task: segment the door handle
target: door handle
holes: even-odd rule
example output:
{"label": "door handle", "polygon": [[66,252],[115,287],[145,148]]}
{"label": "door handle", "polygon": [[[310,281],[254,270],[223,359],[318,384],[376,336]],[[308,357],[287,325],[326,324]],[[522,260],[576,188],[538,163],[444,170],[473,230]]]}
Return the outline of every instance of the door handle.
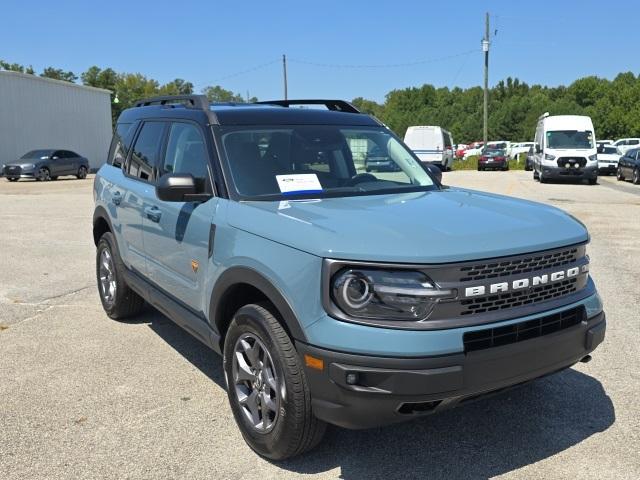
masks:
{"label": "door handle", "polygon": [[150,207],[145,207],[144,212],[148,219],[149,219],[154,222],[158,223],[160,220],[162,212],[161,211],[158,207],[152,206]]}
{"label": "door handle", "polygon": [[116,206],[120,205],[120,204],[122,200],[122,195],[120,191],[115,191],[112,195],[112,201]]}

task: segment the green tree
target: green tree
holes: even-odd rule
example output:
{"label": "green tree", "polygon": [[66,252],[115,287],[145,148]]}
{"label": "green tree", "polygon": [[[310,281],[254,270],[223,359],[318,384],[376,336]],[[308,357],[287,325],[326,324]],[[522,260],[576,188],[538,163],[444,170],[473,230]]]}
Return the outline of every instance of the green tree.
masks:
{"label": "green tree", "polygon": [[65,71],[61,69],[57,69],[53,67],[46,67],[40,75],[42,77],[50,78],[69,82],[74,83],[78,78],[73,72],[69,71]]}
{"label": "green tree", "polygon": [[0,69],[17,72],[35,75],[35,71],[30,64],[27,68],[23,65],[16,63],[10,63],[0,59]]}
{"label": "green tree", "polygon": [[[234,92],[225,89],[218,85],[214,86],[208,86],[203,89],[202,93],[206,95],[210,102],[229,102],[244,103],[245,101],[241,94],[235,94]],[[250,99],[251,101],[256,99]]]}

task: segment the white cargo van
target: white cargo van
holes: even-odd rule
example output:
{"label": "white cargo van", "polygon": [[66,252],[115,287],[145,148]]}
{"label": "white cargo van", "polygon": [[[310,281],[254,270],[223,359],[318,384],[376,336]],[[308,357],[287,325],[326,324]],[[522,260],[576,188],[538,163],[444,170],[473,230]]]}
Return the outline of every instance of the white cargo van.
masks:
{"label": "white cargo van", "polygon": [[451,134],[439,126],[409,126],[404,137],[404,141],[422,162],[436,164],[443,170],[450,170],[454,160],[453,141]]}
{"label": "white cargo van", "polygon": [[595,135],[591,118],[587,116],[571,115],[550,116],[547,112],[538,119],[535,138],[533,165],[533,178],[538,180],[542,183],[550,179],[567,179],[586,180],[591,184],[597,184],[598,167]]}

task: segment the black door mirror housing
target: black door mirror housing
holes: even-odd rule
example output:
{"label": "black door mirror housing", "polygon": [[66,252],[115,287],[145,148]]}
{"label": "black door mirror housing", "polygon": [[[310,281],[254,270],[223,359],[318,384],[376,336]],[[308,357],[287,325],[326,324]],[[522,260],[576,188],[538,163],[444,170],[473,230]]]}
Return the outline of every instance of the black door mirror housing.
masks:
{"label": "black door mirror housing", "polygon": [[436,179],[438,183],[442,184],[442,170],[437,166],[433,164],[427,163],[421,163],[426,172]]}
{"label": "black door mirror housing", "polygon": [[199,193],[194,177],[190,174],[176,173],[168,173],[159,178],[156,188],[156,195],[159,200],[170,202],[184,202],[205,201],[211,198],[211,194]]}
{"label": "black door mirror housing", "polygon": [[536,145],[535,149],[535,153],[538,154],[542,153],[542,149],[541,149],[540,145]]}

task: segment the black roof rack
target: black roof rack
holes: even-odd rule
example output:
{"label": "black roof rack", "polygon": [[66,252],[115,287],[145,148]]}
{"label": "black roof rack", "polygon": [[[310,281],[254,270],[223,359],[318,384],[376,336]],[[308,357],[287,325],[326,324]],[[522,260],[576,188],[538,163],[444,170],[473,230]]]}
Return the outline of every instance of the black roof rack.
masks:
{"label": "black roof rack", "polygon": [[167,96],[159,96],[151,97],[139,100],[135,103],[135,107],[140,107],[156,105],[167,105],[178,104],[183,105],[187,108],[191,108],[204,111],[208,118],[210,124],[219,124],[218,120],[215,114],[210,107],[211,103],[206,95],[171,95]]}
{"label": "black roof rack", "polygon": [[205,95],[172,95],[168,96],[159,96],[151,97],[139,100],[135,103],[135,107],[138,107],[154,105],[162,105],[178,103],[184,104],[191,107],[208,111],[210,103],[208,99]]}
{"label": "black roof rack", "polygon": [[254,102],[257,104],[266,104],[277,105],[285,107],[289,107],[293,105],[324,105],[328,110],[349,113],[361,113],[357,108],[350,103],[343,100],[312,99],[311,99],[302,99],[298,100],[282,100],[264,101]]}

